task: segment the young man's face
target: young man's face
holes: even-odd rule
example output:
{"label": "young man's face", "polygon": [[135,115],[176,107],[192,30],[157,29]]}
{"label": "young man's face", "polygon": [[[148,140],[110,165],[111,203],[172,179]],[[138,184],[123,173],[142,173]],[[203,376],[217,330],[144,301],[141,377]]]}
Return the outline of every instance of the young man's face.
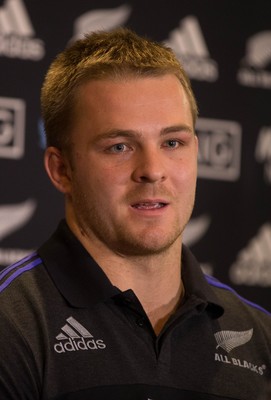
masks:
{"label": "young man's face", "polygon": [[72,133],[72,167],[70,171],[71,184],[69,192],[70,225],[75,226],[94,244],[105,246],[114,252],[125,255],[143,255],[159,253],[175,244],[180,245],[182,232],[190,217],[194,203],[197,168],[197,139],[194,133],[190,106],[186,95],[178,79],[171,74],[160,77],[154,77],[131,79],[120,81],[103,80],[89,82],[80,89],[78,105],[76,111],[76,121]]}

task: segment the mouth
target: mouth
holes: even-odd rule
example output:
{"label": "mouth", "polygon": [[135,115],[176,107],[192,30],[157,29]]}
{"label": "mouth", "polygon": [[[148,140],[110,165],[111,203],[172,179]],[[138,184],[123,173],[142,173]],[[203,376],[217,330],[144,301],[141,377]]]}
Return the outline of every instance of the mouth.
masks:
{"label": "mouth", "polygon": [[144,202],[140,202],[133,204],[132,203],[132,207],[139,210],[154,210],[163,208],[167,206],[169,204],[165,202],[155,201],[142,201]]}

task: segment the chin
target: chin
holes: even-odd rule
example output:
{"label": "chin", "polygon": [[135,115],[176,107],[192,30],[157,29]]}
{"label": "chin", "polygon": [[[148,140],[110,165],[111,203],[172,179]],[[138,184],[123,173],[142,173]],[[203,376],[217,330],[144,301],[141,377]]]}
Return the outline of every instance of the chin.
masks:
{"label": "chin", "polygon": [[121,247],[118,252],[122,254],[133,256],[147,256],[156,255],[164,253],[174,246],[179,239],[180,238],[180,234],[174,236],[174,238],[169,238],[167,241],[163,235],[161,241],[161,235],[160,233],[158,238],[145,236],[145,241],[143,236],[140,236],[142,240],[135,239],[137,240],[132,241],[130,236],[129,242],[124,243],[123,241]]}

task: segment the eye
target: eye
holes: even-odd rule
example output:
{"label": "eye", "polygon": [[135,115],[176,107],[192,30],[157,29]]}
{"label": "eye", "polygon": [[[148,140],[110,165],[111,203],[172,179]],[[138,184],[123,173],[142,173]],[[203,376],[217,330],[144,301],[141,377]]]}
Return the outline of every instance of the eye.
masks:
{"label": "eye", "polygon": [[171,139],[169,140],[168,140],[164,143],[164,147],[166,147],[172,149],[178,148],[181,144],[179,140]]}
{"label": "eye", "polygon": [[128,146],[123,143],[118,143],[114,145],[109,148],[108,151],[112,153],[121,153],[129,150]]}

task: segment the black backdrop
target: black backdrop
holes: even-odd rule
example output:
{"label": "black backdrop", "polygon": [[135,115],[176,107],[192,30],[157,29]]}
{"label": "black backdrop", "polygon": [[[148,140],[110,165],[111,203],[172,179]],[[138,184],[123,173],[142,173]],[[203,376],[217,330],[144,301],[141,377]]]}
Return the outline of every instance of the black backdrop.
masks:
{"label": "black backdrop", "polygon": [[200,116],[197,126],[200,146],[197,200],[192,220],[185,232],[185,241],[192,249],[206,271],[234,287],[239,293],[271,310],[271,99],[271,1],[254,1],[170,0],[166,2],[154,0],[131,0],[127,3],[116,0],[45,0],[0,0],[0,226],[0,265],[7,265],[37,247],[54,229],[58,220],[63,216],[63,198],[51,185],[43,169],[44,138],[39,105],[39,94],[44,75],[51,61],[66,45],[84,32],[99,29],[111,29],[119,25],[126,26],[159,41],[164,41],[174,49],[183,62],[190,77],[199,104]]}

